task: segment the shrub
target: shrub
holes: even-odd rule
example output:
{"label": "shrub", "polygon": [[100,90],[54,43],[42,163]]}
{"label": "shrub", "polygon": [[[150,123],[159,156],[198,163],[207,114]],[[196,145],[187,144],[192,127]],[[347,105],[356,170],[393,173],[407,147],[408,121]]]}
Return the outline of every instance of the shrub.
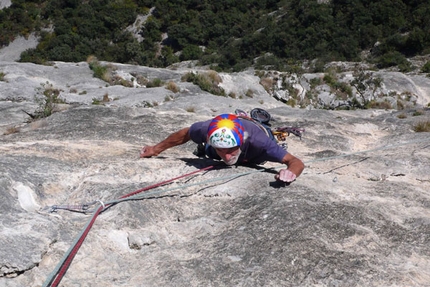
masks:
{"label": "shrub", "polygon": [[430,61],[427,61],[423,66],[421,69],[421,72],[424,73],[430,73]]}
{"label": "shrub", "polygon": [[366,108],[373,109],[392,109],[392,108],[391,104],[387,101],[382,101],[382,102],[374,100],[372,100],[366,104]]}
{"label": "shrub", "polygon": [[151,108],[155,106],[151,103],[147,101],[143,101],[142,103],[144,108]]}
{"label": "shrub", "polygon": [[17,127],[9,127],[3,134],[3,135],[7,135],[17,133],[21,130]]}
{"label": "shrub", "polygon": [[396,116],[400,119],[404,119],[407,118],[407,115],[404,113],[402,113]]}
{"label": "shrub", "polygon": [[235,99],[237,98],[237,96],[234,92],[230,92],[228,95],[228,97]]}
{"label": "shrub", "polygon": [[189,106],[191,107],[187,107],[186,110],[186,111],[192,113],[190,112],[195,113],[195,107],[193,106]]}
{"label": "shrub", "polygon": [[203,91],[206,91],[215,95],[226,96],[224,89],[223,89],[217,85],[219,84],[218,78],[212,73],[217,73],[212,71],[208,73],[202,73],[202,74],[190,72],[185,74],[181,79],[182,81],[191,82],[196,85],[200,87]]}
{"label": "shrub", "polygon": [[248,89],[245,94],[247,97],[252,98],[253,98],[254,94],[254,91],[252,89]]}
{"label": "shrub", "polygon": [[309,84],[310,82],[310,87],[311,89],[315,89],[315,88],[323,83],[323,80],[321,78],[317,77],[315,78],[310,79]]}
{"label": "shrub", "polygon": [[148,81],[146,85],[147,88],[160,87],[163,85],[163,81],[160,79],[158,78],[153,79],[152,81]]}
{"label": "shrub", "polygon": [[274,81],[272,78],[268,77],[263,77],[265,78],[261,78],[260,83],[269,94],[273,89]]}
{"label": "shrub", "polygon": [[5,75],[7,75],[3,72],[0,72],[0,81],[7,81],[5,79]]}
{"label": "shrub", "polygon": [[415,116],[419,116],[424,114],[424,111],[420,110],[415,111],[412,115]]}
{"label": "shrub", "polygon": [[397,100],[397,110],[403,110],[405,107],[404,103],[400,100]]}
{"label": "shrub", "polygon": [[132,87],[134,86],[132,81],[127,80],[117,75],[110,77],[106,76],[111,73],[106,73],[104,77],[111,85],[121,85],[125,87]]}
{"label": "shrub", "polygon": [[135,78],[137,83],[140,85],[146,86],[149,81],[147,78],[142,75],[133,74],[132,72],[132,74]]}
{"label": "shrub", "polygon": [[256,74],[254,75],[258,77],[261,78],[265,75],[265,71],[261,70],[256,70],[254,74]]}
{"label": "shrub", "polygon": [[207,74],[208,78],[211,80],[212,84],[216,85],[220,85],[218,84],[222,83],[222,79],[216,71],[209,71]]}
{"label": "shrub", "polygon": [[107,76],[108,70],[107,66],[102,66],[95,56],[90,56],[89,58],[88,56],[87,63],[89,64],[89,68],[93,71],[93,76],[100,79],[104,80],[108,78]]}
{"label": "shrub", "polygon": [[101,105],[102,103],[103,102],[99,99],[95,98],[92,99],[92,104],[95,105]]}
{"label": "shrub", "polygon": [[325,74],[324,75],[323,80],[328,86],[333,87],[337,81],[337,79],[336,70],[333,68],[329,68]]}
{"label": "shrub", "polygon": [[108,94],[109,93],[107,93],[103,95],[103,97],[102,101],[105,102],[109,102],[110,100]]}
{"label": "shrub", "polygon": [[350,85],[344,82],[336,82],[334,86],[334,88],[338,91],[343,94],[345,94],[350,97],[353,95],[352,89]]}
{"label": "shrub", "polygon": [[294,98],[290,98],[286,103],[288,105],[292,107],[295,107],[296,105],[296,100]]}
{"label": "shrub", "polygon": [[112,71],[116,70],[116,67],[111,64],[106,65],[102,65],[97,59],[97,58],[93,56],[89,56],[91,57],[88,57],[87,62],[89,64],[89,68],[93,71],[93,76],[102,80],[110,84],[120,84],[125,86],[129,85],[122,82],[121,83],[122,78],[115,76],[117,77],[112,77]]}
{"label": "shrub", "polygon": [[378,68],[386,68],[394,66],[398,66],[402,69],[406,69],[410,68],[411,64],[407,60],[405,56],[399,52],[395,51],[391,52],[389,52],[383,55],[377,59],[377,64]]}
{"label": "shrub", "polygon": [[105,103],[110,102],[110,99],[108,93],[105,93],[102,98],[101,100],[96,98],[93,98],[92,100],[92,104],[95,105],[101,105]]}
{"label": "shrub", "polygon": [[35,97],[35,101],[39,106],[35,113],[33,117],[35,119],[48,117],[54,113],[56,105],[60,103],[65,103],[60,97],[61,90],[53,88],[52,84],[46,81],[46,84],[41,83],[41,88],[37,88],[37,93]]}
{"label": "shrub", "polygon": [[428,121],[421,121],[417,123],[413,126],[413,130],[416,132],[430,132],[430,120],[426,120]]}
{"label": "shrub", "polygon": [[173,81],[169,81],[166,86],[166,90],[167,89],[173,92],[173,93],[177,93],[179,92],[179,88]]}

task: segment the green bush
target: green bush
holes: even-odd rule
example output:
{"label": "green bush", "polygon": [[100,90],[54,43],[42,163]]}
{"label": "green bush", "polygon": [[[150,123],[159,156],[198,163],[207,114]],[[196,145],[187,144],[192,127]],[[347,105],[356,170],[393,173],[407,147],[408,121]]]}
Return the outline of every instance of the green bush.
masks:
{"label": "green bush", "polygon": [[[84,61],[88,55],[94,55],[102,61],[130,63],[148,66],[168,66],[180,60],[196,59],[203,65],[213,66],[216,70],[237,71],[249,68],[257,58],[257,66],[289,71],[292,62],[313,59],[320,59],[309,66],[315,71],[322,72],[325,63],[331,61],[357,61],[362,50],[372,50],[372,56],[377,59],[382,67],[398,66],[401,71],[408,71],[411,66],[387,54],[396,52],[408,57],[423,54],[430,49],[428,14],[430,1],[375,1],[351,0],[347,6],[344,1],[325,1],[321,4],[314,0],[274,1],[249,0],[245,1],[181,1],[153,0],[53,1],[33,1],[13,0],[11,6],[0,10],[0,47],[5,46],[18,35],[26,37],[34,32],[40,33],[40,41],[38,46],[23,53],[20,60],[41,63],[52,61]],[[147,14],[150,6],[156,8],[139,31],[141,42],[125,29],[134,22],[138,13]],[[45,27],[55,27],[53,32],[46,32]],[[95,71],[99,76],[104,71]],[[167,40],[161,37],[167,33]]]}
{"label": "green bush", "polygon": [[41,84],[41,87],[37,89],[37,93],[35,97],[35,102],[39,105],[34,114],[34,119],[44,118],[50,116],[55,111],[56,105],[60,103],[64,103],[64,100],[60,98],[61,90],[53,88],[52,84],[48,83],[44,84]]}
{"label": "green bush", "polygon": [[337,77],[335,72],[333,71],[335,70],[330,70],[328,73],[324,74],[323,80],[328,86],[332,87],[336,84],[337,80]]}
{"label": "green bush", "polygon": [[108,67],[106,66],[101,65],[97,58],[93,57],[89,57],[87,61],[89,65],[89,67],[93,72],[93,76],[100,79],[105,80],[106,80],[106,75],[108,71]]}
{"label": "green bush", "polygon": [[376,60],[378,68],[386,68],[394,66],[404,67],[402,68],[406,69],[410,67],[410,63],[409,63],[404,55],[397,51],[392,51],[394,52],[389,52],[383,55]]}
{"label": "green bush", "polygon": [[225,90],[218,86],[220,78],[212,72],[202,74],[190,72],[186,74],[181,78],[182,81],[191,82],[196,85],[200,87],[203,91],[206,91],[215,95],[226,96]]}
{"label": "green bush", "polygon": [[430,73],[430,61],[427,61],[423,66],[421,69],[421,72],[424,73]]}
{"label": "green bush", "polygon": [[315,89],[315,88],[323,83],[323,80],[321,78],[317,77],[315,78],[310,79],[309,84],[310,82],[310,87],[311,89]]}
{"label": "green bush", "polygon": [[146,85],[147,88],[159,87],[163,86],[164,82],[160,79],[158,78],[153,79],[152,81],[148,81]]}

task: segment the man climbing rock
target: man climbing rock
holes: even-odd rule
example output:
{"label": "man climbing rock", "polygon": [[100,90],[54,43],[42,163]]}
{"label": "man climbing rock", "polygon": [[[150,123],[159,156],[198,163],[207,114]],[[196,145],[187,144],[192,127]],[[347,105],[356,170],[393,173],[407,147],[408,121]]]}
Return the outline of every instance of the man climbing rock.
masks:
{"label": "man climbing rock", "polygon": [[212,159],[221,160],[227,165],[244,164],[261,164],[267,161],[283,163],[287,165],[287,169],[281,169],[274,179],[291,184],[302,172],[304,168],[303,162],[288,152],[269,137],[254,121],[243,119],[233,114],[221,114],[210,120],[201,122],[197,122],[188,127],[175,132],[159,143],[153,146],[144,146],[141,150],[140,157],[145,158],[156,156],[167,149],[179,145],[183,144],[191,140],[198,144],[200,151],[197,155],[204,155]]}

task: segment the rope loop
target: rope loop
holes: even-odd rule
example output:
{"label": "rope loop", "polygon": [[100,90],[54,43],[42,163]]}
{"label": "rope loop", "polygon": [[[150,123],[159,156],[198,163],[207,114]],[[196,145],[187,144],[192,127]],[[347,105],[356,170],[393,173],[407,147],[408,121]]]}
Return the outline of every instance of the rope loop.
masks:
{"label": "rope loop", "polygon": [[99,202],[103,208],[103,211],[106,207],[104,203],[102,202],[104,201],[99,200],[96,201]]}

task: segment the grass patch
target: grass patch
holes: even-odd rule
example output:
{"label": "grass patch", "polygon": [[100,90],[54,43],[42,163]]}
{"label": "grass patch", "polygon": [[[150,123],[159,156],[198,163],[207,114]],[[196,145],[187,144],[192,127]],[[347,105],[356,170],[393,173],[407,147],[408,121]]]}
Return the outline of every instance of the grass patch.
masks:
{"label": "grass patch", "polygon": [[254,96],[254,91],[252,89],[248,89],[245,94],[245,96],[250,97],[248,98],[253,98]]}
{"label": "grass patch", "polygon": [[89,58],[88,56],[87,63],[89,64],[89,68],[93,71],[93,76],[97,78],[101,79],[107,82],[110,82],[110,71],[108,67],[108,66],[101,65],[101,64],[95,56],[90,56]]}
{"label": "grass patch", "polygon": [[5,132],[4,131],[3,135],[7,135],[17,133],[21,130],[17,127],[10,127],[8,128],[7,128]]}
{"label": "grass patch", "polygon": [[202,90],[210,93],[216,95],[222,96],[226,96],[225,90],[223,88],[219,87],[219,83],[221,82],[221,78],[215,71],[211,71],[207,73],[196,73],[190,72],[185,74],[181,79],[182,81],[191,82],[196,85],[200,87]]}
{"label": "grass patch", "polygon": [[378,101],[372,100],[366,104],[366,108],[371,109],[386,109],[384,110],[392,109],[392,105],[387,101]]}
{"label": "grass patch", "polygon": [[413,116],[419,116],[424,114],[424,111],[420,110],[415,111],[412,115]]}
{"label": "grass patch", "polygon": [[189,106],[191,107],[187,107],[186,110],[187,112],[194,113],[196,112],[196,110],[194,106]]}
{"label": "grass patch", "polygon": [[228,95],[228,97],[235,99],[237,98],[237,97],[236,93],[232,92],[231,91]]}
{"label": "grass patch", "polygon": [[101,105],[103,104],[111,101],[109,97],[108,93],[105,93],[102,98],[101,100],[96,98],[93,98],[92,100],[92,104],[95,105]]}
{"label": "grass patch", "polygon": [[413,130],[416,132],[430,132],[430,120],[426,120],[428,121],[421,121],[417,123],[413,126]]}
{"label": "grass patch", "polygon": [[161,80],[162,79],[156,78],[151,81],[148,81],[146,85],[147,88],[160,87],[165,83]]}
{"label": "grass patch", "polygon": [[176,83],[172,82],[174,81],[169,81],[166,85],[166,89],[167,89],[173,92],[174,93],[178,93],[180,90]]}
{"label": "grass patch", "polygon": [[266,92],[271,93],[273,90],[274,82],[275,82],[272,78],[266,77],[260,79],[260,83],[266,91]]}

